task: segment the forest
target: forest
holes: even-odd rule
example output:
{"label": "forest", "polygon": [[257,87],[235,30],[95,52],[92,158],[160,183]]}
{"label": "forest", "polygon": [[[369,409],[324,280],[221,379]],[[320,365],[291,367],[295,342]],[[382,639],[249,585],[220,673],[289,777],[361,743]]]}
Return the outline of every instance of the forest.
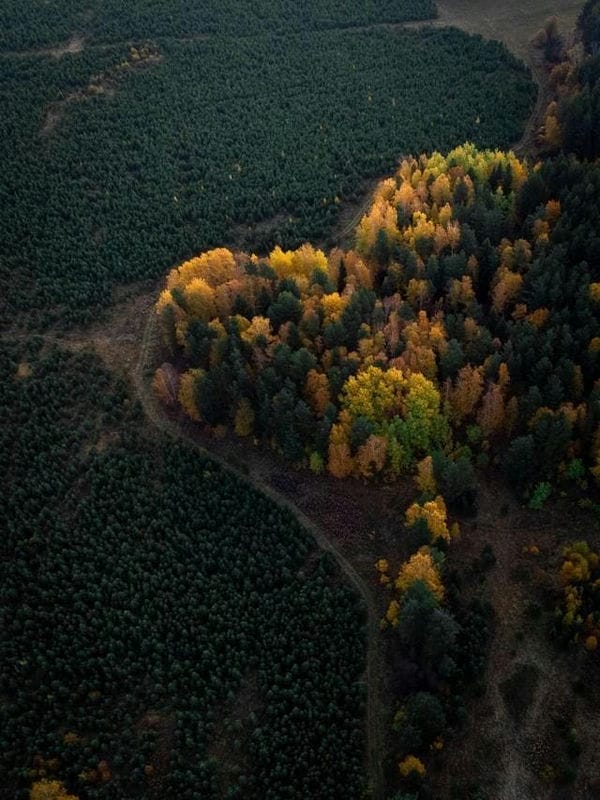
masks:
{"label": "forest", "polygon": [[125,385],[111,377],[94,356],[44,348],[34,342],[26,347],[3,346],[0,360],[1,466],[6,484],[0,502],[2,549],[0,581],[0,797],[26,797],[30,785],[62,781],[78,796],[89,798],[292,798],[312,796],[359,797],[362,790],[364,692],[358,682],[364,666],[363,611],[354,594],[337,580],[335,563],[315,551],[315,544],[290,515],[211,462],[184,447],[144,437],[139,406],[129,400]]}
{"label": "forest", "polygon": [[0,224],[5,232],[0,243],[0,319],[28,321],[32,326],[89,322],[112,301],[114,287],[160,276],[171,266],[203,249],[229,242],[265,251],[277,244],[289,247],[330,237],[343,204],[357,199],[365,181],[390,173],[401,154],[451,147],[468,139],[481,146],[508,146],[517,140],[536,93],[526,68],[501,45],[449,29],[418,32],[373,27],[359,30],[312,30],[280,36],[273,33],[180,40],[165,37],[90,48],[58,59],[41,54],[1,55],[0,95],[5,112],[0,119],[0,135],[5,145],[0,156]]}
{"label": "forest", "polygon": [[73,32],[84,30],[88,39],[100,43],[133,41],[149,37],[191,38],[209,35],[230,36],[251,36],[268,31],[281,34],[298,31],[305,32],[339,27],[348,28],[372,24],[400,23],[411,20],[426,20],[434,18],[438,13],[433,0],[367,0],[363,2],[340,3],[336,0],[309,0],[301,4],[286,0],[205,0],[200,4],[187,0],[178,3],[171,0],[143,0],[139,3],[91,0],[84,9],[71,0],[60,0],[50,7],[41,0],[24,4],[14,0],[6,0],[0,12],[0,50],[14,51],[52,46],[69,39]]}
{"label": "forest", "polygon": [[431,0],[120,1],[5,1],[0,10],[0,463],[0,799],[5,800],[303,800],[307,798],[366,800],[592,800],[600,795],[597,728],[600,615],[600,1],[586,0],[574,33],[550,18],[532,40],[531,70],[498,41],[433,24],[439,11]]}
{"label": "forest", "polygon": [[290,252],[276,247],[266,259],[217,248],[173,268],[157,304],[164,340],[175,360],[160,367],[154,380],[167,403],[178,399],[189,416],[212,426],[229,423],[240,436],[256,436],[269,442],[289,460],[343,478],[351,475],[389,480],[414,473],[417,467],[452,474],[452,502],[468,499],[472,468],[501,458],[508,477],[525,497],[547,495],[554,486],[600,478],[599,360],[600,356],[600,244],[597,206],[582,203],[580,198],[600,192],[599,168],[564,158],[531,169],[511,155],[464,145],[448,153],[404,160],[395,176],[378,184],[372,206],[357,227],[355,250],[323,252],[307,245]]}

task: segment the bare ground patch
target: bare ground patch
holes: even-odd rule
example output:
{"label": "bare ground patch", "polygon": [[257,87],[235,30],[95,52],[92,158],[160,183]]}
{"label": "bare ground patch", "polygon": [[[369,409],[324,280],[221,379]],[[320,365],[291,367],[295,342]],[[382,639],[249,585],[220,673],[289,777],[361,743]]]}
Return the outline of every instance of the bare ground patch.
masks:
{"label": "bare ground patch", "polygon": [[18,51],[1,51],[0,55],[15,58],[28,58],[38,56],[43,56],[53,58],[58,60],[65,56],[79,53],[83,51],[85,42],[85,37],[81,34],[74,34],[69,41],[52,47],[34,49]]}
{"label": "bare ground patch", "polygon": [[162,62],[163,58],[155,44],[148,43],[138,48],[131,46],[127,57],[117,65],[104,72],[91,76],[86,86],[68,94],[62,99],[50,104],[47,108],[39,135],[46,137],[53,133],[65,115],[69,106],[78,103],[100,96],[111,97],[116,93],[119,83],[128,72],[154,66]]}
{"label": "bare ground patch", "polygon": [[439,14],[437,19],[429,22],[406,23],[401,27],[420,28],[430,25],[437,27],[454,26],[472,34],[478,34],[488,39],[501,40],[516,56],[529,63],[531,51],[530,43],[533,37],[550,17],[557,16],[561,32],[569,32],[575,27],[577,19],[584,5],[584,0],[508,0],[501,2],[492,0],[437,0]]}
{"label": "bare ground patch", "polygon": [[66,55],[79,53],[83,51],[85,39],[81,34],[76,34],[66,43],[58,46],[47,51],[49,55],[56,59],[59,59]]}
{"label": "bare ground patch", "polygon": [[174,713],[162,710],[150,711],[141,719],[136,727],[140,731],[153,731],[157,737],[155,751],[148,757],[148,762],[143,769],[148,781],[148,797],[160,800],[165,796],[165,785],[169,770],[170,756],[175,741],[176,729],[176,719]]}
{"label": "bare ground patch", "polygon": [[[492,546],[497,560],[487,579],[485,590],[495,613],[487,670],[485,695],[470,702],[467,721],[457,737],[449,740],[440,767],[433,776],[439,798],[469,797],[465,787],[478,787],[489,800],[588,800],[598,797],[600,765],[596,745],[599,701],[576,691],[575,684],[586,657],[585,653],[560,650],[549,635],[561,548],[566,543],[583,537],[597,544],[600,533],[588,514],[562,499],[540,513],[521,508],[500,478],[489,477],[481,482],[477,518],[461,522],[462,534],[449,553],[449,565],[465,569],[486,543]],[[575,735],[582,747],[579,763],[570,750]],[[588,658],[588,669],[597,669]]]}
{"label": "bare ground patch", "polygon": [[241,685],[234,699],[224,704],[215,711],[216,724],[214,734],[207,745],[207,754],[217,762],[220,793],[221,797],[226,797],[228,789],[237,783],[238,775],[251,767],[246,745],[247,741],[264,713],[264,704],[255,675],[250,675]]}

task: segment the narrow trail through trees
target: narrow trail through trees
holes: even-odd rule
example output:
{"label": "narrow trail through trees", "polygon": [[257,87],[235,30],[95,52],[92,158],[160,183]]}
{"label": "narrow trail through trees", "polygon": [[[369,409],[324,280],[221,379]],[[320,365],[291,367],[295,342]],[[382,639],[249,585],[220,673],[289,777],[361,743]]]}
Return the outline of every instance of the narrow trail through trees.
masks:
{"label": "narrow trail through trees", "polygon": [[[365,682],[366,700],[366,749],[368,784],[371,797],[375,800],[382,800],[384,791],[383,758],[385,751],[385,716],[382,699],[383,677],[380,659],[379,615],[373,591],[345,555],[333,536],[313,521],[289,499],[254,472],[248,474],[200,442],[193,434],[168,416],[160,406],[150,384],[149,373],[157,346],[157,327],[153,304],[149,302],[141,337],[120,333],[108,325],[99,330],[68,333],[62,336],[49,332],[41,335],[45,342],[76,350],[90,347],[98,353],[108,350],[112,352],[125,343],[127,349],[134,349],[136,354],[130,361],[130,376],[135,396],[140,402],[149,425],[174,440],[184,442],[208,458],[212,459],[279,505],[288,509],[312,536],[320,549],[331,554],[336,561],[342,573],[364,603],[367,614]],[[547,101],[544,70],[530,56],[527,60],[532,70],[532,75],[538,86],[538,98],[522,138],[514,148],[520,156],[530,153],[534,140],[534,135]],[[55,58],[84,49],[104,49],[132,42],[104,44],[89,44],[78,38],[62,48],[14,53],[3,52],[0,56],[21,56],[44,55]],[[369,191],[349,219],[335,232],[338,242],[347,238],[368,208],[373,194]],[[398,29],[423,27],[431,24],[440,25],[453,23],[443,17],[439,20],[415,23],[387,24],[364,26],[362,30],[375,28]],[[26,340],[36,337],[34,333],[8,330],[0,333],[0,338],[7,341]],[[207,39],[208,35],[197,35],[187,40]],[[507,775],[506,797],[512,796]],[[139,349],[135,346],[139,337]]]}
{"label": "narrow trail through trees", "polygon": [[379,617],[371,590],[331,537],[286,497],[255,475],[245,473],[222,457],[198,442],[193,435],[168,418],[161,409],[146,376],[157,344],[157,326],[153,306],[149,310],[140,345],[138,361],[131,375],[135,395],[141,404],[147,419],[153,426],[171,438],[184,442],[228,470],[279,505],[289,510],[303,527],[311,534],[320,549],[331,554],[335,559],[342,573],[361,598],[367,611],[367,653],[365,675],[366,699],[367,763],[369,789],[373,800],[383,800],[383,770],[381,761],[384,750],[380,696],[381,678],[378,662]]}
{"label": "narrow trail through trees", "polygon": [[[379,616],[371,589],[343,553],[334,539],[285,496],[255,474],[247,473],[197,440],[193,433],[169,418],[160,406],[148,378],[158,341],[158,335],[154,305],[149,303],[136,358],[131,365],[129,375],[134,397],[141,403],[147,423],[170,438],[184,443],[229,471],[280,506],[289,510],[312,537],[320,549],[331,554],[350,585],[361,599],[366,609],[366,641],[367,651],[364,677],[366,700],[366,748],[368,789],[371,800],[383,800],[384,788],[382,757],[384,752],[384,716],[381,706],[382,673],[379,664]],[[54,345],[76,351],[87,349],[106,355],[106,346],[113,348],[120,336],[112,336],[104,329],[100,331],[66,333],[62,336],[49,332],[37,335],[47,345]],[[36,334],[19,331],[5,331],[0,334],[0,341],[23,342],[36,338]],[[127,335],[127,346],[133,344]]]}

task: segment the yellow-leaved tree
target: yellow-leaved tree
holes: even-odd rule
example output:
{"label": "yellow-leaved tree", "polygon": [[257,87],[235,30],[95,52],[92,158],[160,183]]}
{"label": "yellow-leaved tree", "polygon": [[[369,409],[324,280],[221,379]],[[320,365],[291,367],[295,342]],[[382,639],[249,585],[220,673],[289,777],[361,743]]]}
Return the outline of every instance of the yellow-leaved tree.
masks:
{"label": "yellow-leaved tree", "polygon": [[390,244],[394,244],[399,238],[399,231],[397,225],[397,213],[395,207],[386,199],[379,197],[374,202],[368,213],[364,215],[357,229],[356,237],[357,249],[363,255],[368,257],[372,256],[379,234],[383,233]]}
{"label": "yellow-leaved tree", "polygon": [[311,244],[305,244],[294,251],[283,251],[278,245],[269,255],[269,264],[276,273],[279,278],[298,276],[309,278],[315,270],[328,274],[328,265],[327,258],[321,250],[315,249]]}
{"label": "yellow-leaved tree", "polygon": [[242,398],[239,403],[238,407],[235,414],[234,425],[235,431],[238,436],[243,437],[249,436],[253,432],[255,415],[250,402],[247,398]]}
{"label": "yellow-leaved tree", "polygon": [[196,399],[196,386],[198,381],[203,374],[203,371],[199,369],[191,369],[181,375],[179,386],[178,399],[185,413],[192,419],[196,421],[200,421],[200,415]]}
{"label": "yellow-leaved tree", "polygon": [[342,405],[350,414],[352,418],[365,417],[375,423],[379,423],[401,412],[403,405],[403,391],[406,385],[406,380],[403,374],[399,369],[393,368],[385,371],[375,366],[371,366],[355,375],[349,378],[345,383],[342,394]]}
{"label": "yellow-leaved tree", "polygon": [[415,482],[418,489],[422,492],[432,493],[436,491],[436,484],[433,466],[433,458],[429,455],[417,463],[417,471],[415,475]]}
{"label": "yellow-leaved tree", "polygon": [[359,447],[356,457],[356,467],[358,474],[362,477],[368,478],[381,472],[385,465],[387,449],[387,441],[385,437],[381,436],[371,435],[363,445]]}
{"label": "yellow-leaved tree", "polygon": [[29,800],[78,800],[77,796],[67,792],[62,782],[57,780],[44,780],[37,781],[31,786],[29,794]]}
{"label": "yellow-leaved tree", "polygon": [[426,502],[422,505],[414,503],[406,510],[406,521],[407,525],[411,526],[420,519],[424,519],[434,542],[438,537],[450,542],[451,535],[447,525],[447,510],[443,497],[439,494],[434,500]]}
{"label": "yellow-leaved tree", "polygon": [[354,464],[351,453],[349,441],[351,421],[350,414],[346,411],[341,411],[338,422],[332,426],[329,443],[328,456],[328,462],[327,466],[330,473],[337,478],[344,478],[351,475],[354,468]]}
{"label": "yellow-leaved tree", "polygon": [[426,769],[422,761],[417,757],[413,755],[409,755],[399,762],[398,766],[400,774],[402,777],[406,778],[414,774],[419,775],[417,776],[422,777],[426,774]]}
{"label": "yellow-leaved tree", "polygon": [[192,318],[199,319],[207,323],[216,316],[216,308],[214,292],[210,285],[202,278],[198,277],[191,280],[189,284],[185,287],[183,294],[187,311]]}
{"label": "yellow-leaved tree", "polygon": [[308,373],[306,378],[305,393],[305,397],[308,403],[318,417],[323,417],[331,398],[328,378],[325,373],[318,372],[312,368]]}
{"label": "yellow-leaved tree", "polygon": [[417,581],[422,580],[437,600],[441,602],[444,597],[444,589],[438,569],[432,558],[430,548],[426,546],[420,548],[418,552],[412,555],[401,567],[394,585],[396,589],[404,593],[411,585]]}
{"label": "yellow-leaved tree", "polygon": [[460,425],[471,416],[480,400],[483,393],[483,367],[473,367],[469,364],[460,369],[453,385],[448,380],[446,392],[450,408],[450,417],[456,425]]}

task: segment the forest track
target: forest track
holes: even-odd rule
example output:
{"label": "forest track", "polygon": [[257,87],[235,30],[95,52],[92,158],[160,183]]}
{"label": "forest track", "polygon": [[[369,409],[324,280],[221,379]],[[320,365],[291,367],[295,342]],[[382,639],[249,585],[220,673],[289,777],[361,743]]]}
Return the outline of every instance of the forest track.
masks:
{"label": "forest track", "polygon": [[[245,472],[226,458],[207,447],[194,436],[193,429],[187,430],[175,420],[170,419],[161,407],[148,380],[148,373],[158,346],[158,334],[154,303],[144,304],[145,318],[135,360],[129,362],[129,376],[134,396],[140,403],[149,424],[171,439],[183,442],[222,467],[281,507],[289,510],[313,538],[319,548],[333,556],[346,580],[360,597],[367,611],[366,644],[367,648],[364,681],[366,688],[366,712],[365,716],[368,793],[370,800],[383,800],[384,786],[382,759],[384,752],[384,715],[381,707],[382,675],[379,663],[379,613],[371,589],[339,547],[338,543],[288,498],[256,474]],[[49,346],[55,345],[73,351],[92,350],[109,363],[114,357],[114,347],[120,343],[129,350],[134,343],[132,334],[113,335],[102,329],[74,333],[68,332],[61,333],[47,332],[40,334],[19,330],[7,330],[0,332],[0,342],[26,342],[37,338]]]}
{"label": "forest track", "polygon": [[138,360],[130,373],[135,395],[141,404],[146,418],[154,427],[173,439],[185,442],[207,458],[211,459],[275,503],[291,512],[302,526],[310,533],[320,549],[331,554],[335,559],[343,575],[361,598],[367,611],[367,651],[365,671],[366,701],[367,762],[369,797],[373,800],[383,800],[384,788],[382,758],[384,751],[382,717],[380,712],[381,678],[378,660],[379,640],[379,614],[370,588],[331,537],[285,496],[255,474],[246,473],[218,454],[208,448],[164,413],[147,379],[147,374],[157,347],[158,336],[155,311],[152,305],[149,310],[140,344]]}
{"label": "forest track", "polygon": [[[218,33],[201,32],[184,36],[163,36],[135,38],[101,42],[89,41],[84,34],[75,34],[69,42],[51,47],[44,47],[19,50],[0,50],[0,57],[15,58],[23,59],[33,57],[45,57],[59,59],[65,54],[82,52],[82,50],[103,52],[114,48],[138,46],[142,40],[173,42],[180,44],[187,44],[214,39],[247,40],[257,38],[264,38],[265,32],[226,35],[222,38]],[[421,20],[401,22],[375,22],[368,24],[326,26],[319,28],[315,28],[311,33],[365,32],[375,30],[396,30],[416,28],[437,23],[435,17],[425,20]],[[287,35],[303,35],[303,31],[292,31]],[[273,31],[273,36],[282,36],[281,32]]]}
{"label": "forest track", "polygon": [[[518,57],[528,63],[531,38],[550,16],[557,15],[562,27],[569,29],[573,27],[577,16],[584,4],[584,0],[530,0],[525,4],[517,0],[508,0],[504,3],[499,3],[494,0],[481,0],[473,7],[472,0],[437,0],[438,15],[427,19],[392,22],[374,22],[363,24],[341,24],[314,28],[314,33],[339,33],[348,32],[420,30],[429,27],[456,27],[470,34],[478,34],[488,39],[499,39]],[[92,35],[83,31],[78,31],[66,42],[50,47],[31,48],[22,50],[0,50],[0,57],[24,58],[42,56],[58,59],[69,53],[77,53],[86,50],[102,52],[114,48],[139,45],[143,37],[94,42]],[[209,32],[200,32],[181,36],[160,36],[147,38],[184,44],[215,39],[220,34]],[[225,37],[232,39],[249,39],[263,37],[265,33],[231,34]],[[281,32],[274,31],[272,35],[279,36]]]}
{"label": "forest track", "polygon": [[[379,616],[372,590],[341,550],[338,543],[285,496],[255,474],[247,474],[229,461],[205,446],[161,409],[149,383],[147,373],[157,346],[157,327],[153,307],[150,303],[136,358],[131,364],[130,375],[135,395],[141,404],[149,424],[172,439],[184,442],[229,471],[280,506],[289,510],[313,538],[321,550],[331,553],[348,582],[363,600],[367,613],[365,682],[366,686],[366,752],[368,783],[372,800],[382,800],[384,791],[383,758],[385,751],[384,715],[381,701],[383,676],[379,661],[380,649]],[[349,31],[418,29],[429,26],[441,27],[449,25],[486,36],[483,28],[494,24],[492,16],[485,18],[471,8],[469,24],[465,25],[456,11],[465,0],[441,0],[440,6],[443,11],[438,19],[415,22],[374,24],[366,26],[346,26],[326,29],[333,32],[345,30]],[[528,52],[524,51],[524,37],[510,41],[510,30],[498,27],[490,38],[498,38],[529,65],[539,89],[537,101],[522,138],[514,148],[520,156],[530,152],[540,117],[546,107],[547,91],[545,87],[543,65],[533,64],[532,51],[527,38]],[[98,352],[121,345],[120,337],[109,332],[101,336],[91,331],[87,333],[57,335],[49,332],[41,335],[45,343],[76,350],[88,347]],[[88,43],[81,37],[74,37],[69,44],[60,47],[16,52],[0,51],[0,57],[21,57],[45,56],[57,59],[69,53],[77,53],[84,49],[100,51],[134,44],[134,40],[106,43]],[[352,215],[334,235],[340,244],[352,231],[369,208],[373,192],[369,191]],[[39,333],[3,331],[0,335],[0,341],[31,340]],[[183,43],[211,39],[210,33],[169,40]],[[581,2],[566,4],[570,8],[583,6]]]}

